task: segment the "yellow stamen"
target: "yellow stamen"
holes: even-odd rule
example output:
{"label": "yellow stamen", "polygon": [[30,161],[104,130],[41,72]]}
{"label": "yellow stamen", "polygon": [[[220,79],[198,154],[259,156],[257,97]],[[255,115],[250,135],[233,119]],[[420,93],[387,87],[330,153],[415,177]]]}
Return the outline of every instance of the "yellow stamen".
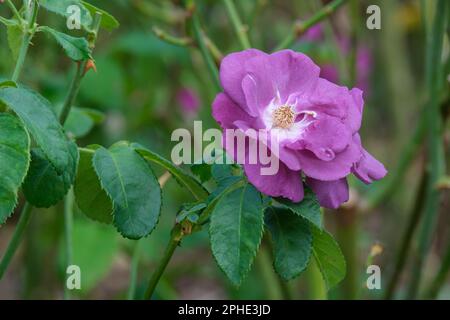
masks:
{"label": "yellow stamen", "polygon": [[274,111],[272,116],[273,118],[273,127],[277,127],[285,129],[287,129],[291,127],[295,120],[296,115],[295,113],[290,106],[286,105],[282,106],[281,106]]}

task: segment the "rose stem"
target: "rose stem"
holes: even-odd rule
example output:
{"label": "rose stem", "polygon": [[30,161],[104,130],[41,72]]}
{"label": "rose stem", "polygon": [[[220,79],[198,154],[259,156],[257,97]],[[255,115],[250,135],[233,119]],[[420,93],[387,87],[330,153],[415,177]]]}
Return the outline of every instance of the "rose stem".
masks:
{"label": "rose stem", "polygon": [[234,2],[231,0],[223,0],[224,3],[228,14],[239,41],[243,49],[247,49],[251,47],[250,42],[248,38],[246,27],[242,24],[241,20],[235,6]]}
{"label": "rose stem", "polygon": [[[68,194],[64,200],[64,238],[66,258],[65,265],[69,266],[73,264],[73,243],[72,239],[73,227],[73,208],[74,196],[73,191],[71,188]],[[83,79],[86,72],[87,60],[88,59],[78,62],[76,72],[69,89],[68,94],[64,102],[62,110],[59,117],[60,123],[64,124],[76,99]],[[97,36],[101,24],[102,14],[100,13],[96,13],[91,27],[93,31],[89,39],[89,44],[91,51],[94,49]],[[70,292],[65,284],[64,286],[64,299],[69,300],[70,298]]]}
{"label": "rose stem", "polygon": [[449,243],[446,250],[446,254],[443,260],[440,268],[437,274],[431,283],[430,287],[429,288],[426,292],[426,294],[425,298],[428,299],[436,299],[447,277],[448,273],[450,269],[450,243]]}
{"label": "rose stem", "polygon": [[211,55],[206,44],[205,39],[202,35],[202,32],[198,15],[197,8],[195,8],[192,17],[192,26],[195,40],[201,52],[203,59],[206,64],[214,84],[216,90],[219,91],[222,89],[220,84],[218,71],[214,59]]}
{"label": "rose stem", "polygon": [[433,25],[432,33],[427,38],[426,82],[428,87],[429,97],[429,101],[427,118],[428,124],[428,165],[430,172],[426,187],[424,203],[424,211],[418,245],[418,253],[414,260],[411,283],[408,292],[408,298],[415,299],[419,289],[424,263],[432,243],[435,228],[439,211],[440,191],[436,186],[439,179],[445,171],[444,166],[444,153],[442,140],[443,122],[440,113],[440,106],[439,99],[442,86],[440,62],[442,54],[443,44],[448,13],[447,8],[448,4],[448,0],[438,0]]}
{"label": "rose stem", "polygon": [[[137,283],[138,281],[138,276],[139,262],[141,250],[143,239],[139,239],[141,240],[136,241],[133,252],[132,259],[130,277],[130,283],[127,296],[127,300],[133,300],[136,294]],[[158,181],[160,185],[161,189],[163,189],[168,180],[171,178],[171,174],[167,171],[159,177]]]}
{"label": "rose stem", "polygon": [[160,261],[158,266],[156,270],[153,274],[150,280],[146,291],[144,295],[144,299],[150,300],[160,279],[173,255],[175,250],[180,243],[184,235],[180,225],[177,224],[172,230],[170,240],[167,246],[163,257]]}
{"label": "rose stem", "polygon": [[[0,263],[0,280],[1,280],[13,257],[21,241],[26,227],[29,222],[31,216],[32,208],[33,207],[26,202],[20,214],[20,217],[13,235],[12,238]],[[36,21],[38,9],[38,5],[36,1],[32,1],[31,14],[27,14],[28,18],[28,25],[27,29],[24,33],[18,59],[12,76],[13,81],[18,81],[21,74],[28,50],[29,45],[34,34],[34,25]]]}
{"label": "rose stem", "polygon": [[304,34],[307,30],[315,25],[325,19],[336,11],[340,6],[344,4],[347,0],[335,0],[321,8],[319,11],[310,18],[303,22],[298,21],[294,23],[294,25],[288,35],[281,42],[274,51],[277,51],[282,49],[289,48],[295,41],[299,37]]}

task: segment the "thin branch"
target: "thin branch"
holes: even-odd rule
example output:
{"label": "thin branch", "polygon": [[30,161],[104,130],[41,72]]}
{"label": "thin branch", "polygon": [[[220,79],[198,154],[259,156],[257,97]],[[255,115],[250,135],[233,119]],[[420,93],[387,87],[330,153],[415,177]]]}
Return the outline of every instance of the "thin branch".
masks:
{"label": "thin branch", "polygon": [[289,48],[295,41],[295,40],[301,36],[312,27],[318,23],[325,19],[332,14],[342,5],[348,1],[346,0],[335,0],[323,7],[314,15],[306,21],[296,21],[293,26],[291,30],[284,40],[278,45],[274,51],[283,50],[281,49]]}

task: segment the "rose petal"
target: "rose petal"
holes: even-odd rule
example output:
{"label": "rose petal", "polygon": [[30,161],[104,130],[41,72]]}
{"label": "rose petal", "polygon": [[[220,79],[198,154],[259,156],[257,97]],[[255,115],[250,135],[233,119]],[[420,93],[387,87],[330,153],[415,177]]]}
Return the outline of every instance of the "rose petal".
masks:
{"label": "rose petal", "polygon": [[330,161],[324,161],[317,158],[310,150],[304,150],[298,151],[301,167],[306,176],[324,181],[331,181],[343,178],[350,174],[353,164],[359,160],[361,156],[361,149],[354,143],[350,143],[348,147],[343,152],[336,154],[334,159]]}
{"label": "rose petal", "polygon": [[220,81],[224,90],[234,102],[240,106],[243,110],[247,110],[247,108],[244,93],[242,89],[242,80],[246,74],[245,67],[245,63],[250,59],[257,56],[266,56],[267,54],[256,49],[250,49],[229,54],[222,61],[220,67]]}
{"label": "rose petal", "polygon": [[280,161],[278,173],[274,175],[261,175],[260,169],[263,167],[259,164],[252,165],[244,164],[244,170],[249,180],[258,190],[267,195],[274,197],[279,197],[279,196],[290,199],[291,201],[298,202],[303,199],[304,193],[300,172],[291,170]]}
{"label": "rose petal", "polygon": [[322,181],[307,177],[306,180],[307,185],[311,187],[311,188],[317,196],[318,199],[321,206],[332,209],[336,209],[343,203],[348,201],[349,197],[349,191],[348,184],[346,178],[341,179],[333,181]]}

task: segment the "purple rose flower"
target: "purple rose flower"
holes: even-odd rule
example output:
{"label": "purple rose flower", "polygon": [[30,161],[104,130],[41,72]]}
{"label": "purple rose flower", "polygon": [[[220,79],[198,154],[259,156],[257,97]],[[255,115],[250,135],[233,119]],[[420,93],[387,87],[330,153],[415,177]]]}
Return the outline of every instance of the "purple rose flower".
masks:
{"label": "purple rose flower", "polygon": [[346,178],[351,172],[367,184],[384,177],[387,172],[383,165],[367,152],[362,146],[358,132],[361,124],[363,105],[362,91],[339,86],[319,77],[320,69],[310,58],[303,54],[286,49],[269,55],[254,48],[240,52],[232,53],[223,59],[220,69],[220,78],[224,91],[216,96],[212,106],[212,115],[223,129],[236,129],[245,132],[248,128],[267,131],[278,143],[279,171],[274,175],[261,175],[262,162],[254,164],[244,163],[243,166],[249,181],[263,193],[275,197],[281,196],[296,202],[302,201],[304,194],[302,179],[302,173],[306,183],[317,194],[320,204],[325,207],[336,208],[348,199],[349,192]]}
{"label": "purple rose flower", "polygon": [[196,93],[192,89],[186,88],[181,88],[177,93],[177,100],[181,107],[183,111],[187,113],[194,114],[198,111],[200,105],[200,101]]}

